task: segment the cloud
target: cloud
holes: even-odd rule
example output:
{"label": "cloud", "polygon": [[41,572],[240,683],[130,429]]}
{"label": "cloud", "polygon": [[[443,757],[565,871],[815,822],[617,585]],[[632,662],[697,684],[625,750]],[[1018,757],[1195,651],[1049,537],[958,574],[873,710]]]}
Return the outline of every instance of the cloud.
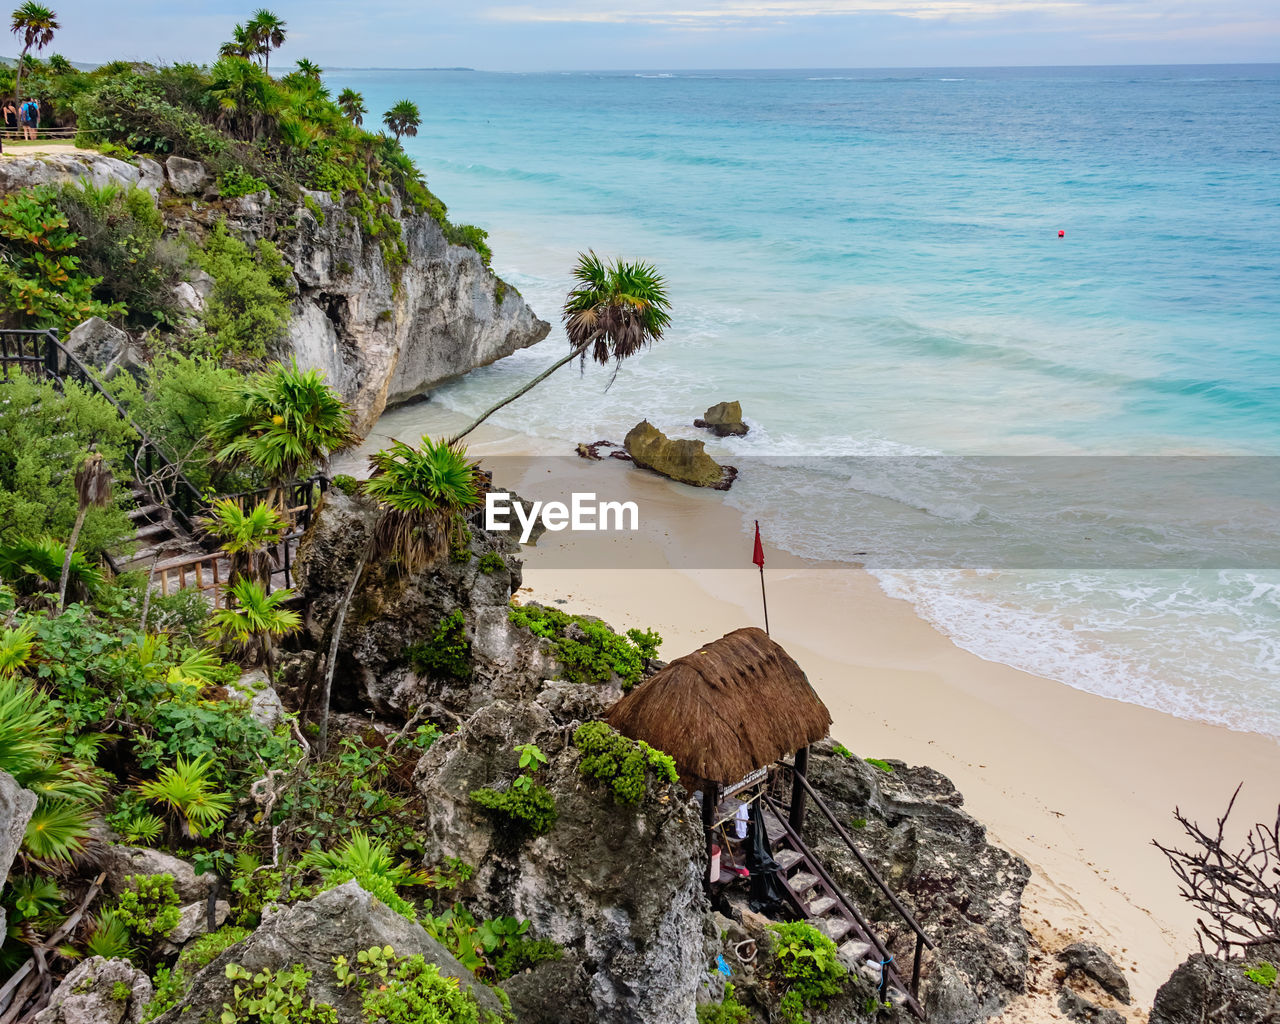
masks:
{"label": "cloud", "polygon": [[925,21],[952,19],[988,19],[1014,15],[1086,13],[1092,5],[1085,0],[818,0],[765,0],[761,2],[723,0],[700,7],[689,8],[658,4],[637,4],[614,8],[543,7],[531,4],[498,6],[484,10],[484,16],[495,21],[538,23],[565,23],[619,25],[631,24],[688,27],[705,27],[708,23],[741,24],[764,20],[776,21],[865,15],[888,16]]}

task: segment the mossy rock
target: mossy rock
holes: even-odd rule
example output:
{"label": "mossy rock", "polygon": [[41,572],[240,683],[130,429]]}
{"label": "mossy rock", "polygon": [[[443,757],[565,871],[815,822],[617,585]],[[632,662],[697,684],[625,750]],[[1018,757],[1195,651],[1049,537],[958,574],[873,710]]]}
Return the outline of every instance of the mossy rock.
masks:
{"label": "mossy rock", "polygon": [[731,467],[723,467],[705,452],[703,440],[670,439],[648,421],[644,420],[629,431],[624,441],[625,448],[637,464],[675,480],[694,486],[728,489],[737,472]]}

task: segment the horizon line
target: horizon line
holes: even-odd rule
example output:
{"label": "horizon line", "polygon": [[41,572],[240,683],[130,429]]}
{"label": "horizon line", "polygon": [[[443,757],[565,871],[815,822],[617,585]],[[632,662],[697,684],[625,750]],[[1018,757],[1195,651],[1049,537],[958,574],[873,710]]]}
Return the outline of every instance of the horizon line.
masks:
{"label": "horizon line", "polygon": [[425,66],[337,65],[322,70],[326,71],[408,71],[459,72],[493,74],[624,74],[642,72],[675,73],[701,72],[706,73],[739,72],[841,71],[858,72],[885,71],[920,71],[961,69],[974,70],[1016,70],[1167,68],[1253,67],[1280,67],[1280,59],[1268,60],[1169,63],[1165,62],[1148,63],[1066,64],[952,64],[859,66],[820,65],[808,66],[746,67],[671,67],[641,66],[621,68],[553,68],[516,70],[490,68]]}

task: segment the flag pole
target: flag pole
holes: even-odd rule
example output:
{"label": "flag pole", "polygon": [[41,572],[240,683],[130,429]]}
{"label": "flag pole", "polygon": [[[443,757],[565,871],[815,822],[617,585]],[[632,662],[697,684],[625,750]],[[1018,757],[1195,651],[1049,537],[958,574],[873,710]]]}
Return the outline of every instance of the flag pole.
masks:
{"label": "flag pole", "polygon": [[766,636],[770,635],[764,575],[764,562],[763,551],[760,536],[758,519],[755,523],[755,543],[753,560],[759,569]]}

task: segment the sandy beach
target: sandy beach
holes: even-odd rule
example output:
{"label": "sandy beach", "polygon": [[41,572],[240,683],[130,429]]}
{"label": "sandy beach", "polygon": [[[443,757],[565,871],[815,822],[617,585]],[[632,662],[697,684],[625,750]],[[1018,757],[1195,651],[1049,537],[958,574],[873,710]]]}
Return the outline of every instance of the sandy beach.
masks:
{"label": "sandy beach", "polygon": [[[1174,877],[1151,839],[1177,840],[1174,806],[1204,821],[1220,813],[1236,784],[1245,782],[1237,807],[1238,827],[1274,816],[1280,745],[1271,737],[1235,732],[1093,695],[970,655],[919,618],[909,604],[887,597],[872,577],[854,565],[806,561],[770,547],[765,527],[770,632],[797,659],[833,714],[832,735],[858,754],[930,765],[951,777],[992,838],[1027,861],[1034,874],[1023,904],[1024,923],[1046,955],[1079,937],[1095,940],[1129,970],[1136,1008],[1149,1007],[1158,984],[1195,948],[1193,913],[1178,895]],[[595,491],[601,499],[636,500],[643,520],[638,534],[549,533],[526,552],[523,599],[560,603],[575,612],[598,615],[617,629],[654,627],[664,639],[661,655],[669,660],[742,625],[762,625],[759,576],[751,562],[751,530],[717,492],[696,491],[617,460],[505,458],[568,450],[501,430],[483,428],[470,438],[470,449],[523,497],[557,501],[573,491]],[[406,440],[455,428],[462,418],[427,402],[394,411],[381,421],[363,450],[379,448],[389,432]],[[1023,1020],[1060,1019],[1044,1000],[1012,1011]],[[349,456],[338,469],[352,472],[364,461]],[[738,560],[743,569],[707,569]]]}

